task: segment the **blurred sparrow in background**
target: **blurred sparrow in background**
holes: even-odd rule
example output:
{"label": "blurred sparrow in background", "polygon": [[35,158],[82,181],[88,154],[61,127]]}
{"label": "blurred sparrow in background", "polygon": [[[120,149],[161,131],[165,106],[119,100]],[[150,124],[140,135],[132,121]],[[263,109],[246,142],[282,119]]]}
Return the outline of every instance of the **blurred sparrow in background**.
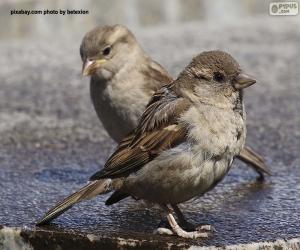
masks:
{"label": "blurred sparrow in background", "polygon": [[[120,25],[106,26],[96,28],[86,34],[83,40],[80,48],[80,52],[83,63],[82,71],[84,75],[91,75],[90,88],[91,98],[96,111],[99,117],[108,133],[116,142],[120,142],[122,138],[133,130],[142,114],[153,93],[164,85],[170,83],[173,79],[169,74],[161,65],[154,61],[146,54],[137,41],[134,35],[126,27]],[[248,164],[257,171],[262,179],[264,173],[271,174],[268,168],[265,164],[263,158],[248,147],[245,147],[237,158]]]}
{"label": "blurred sparrow in background", "polygon": [[[128,196],[158,204],[166,211],[171,230],[161,228],[158,232],[178,235],[187,238],[207,237],[210,226],[203,226],[192,232],[185,231],[177,223],[173,215],[173,209],[177,214],[180,220],[184,220],[183,214],[176,205],[202,195],[213,188],[217,183],[221,181],[229,170],[235,157],[239,155],[244,146],[246,135],[245,115],[243,101],[243,89],[255,83],[255,81],[242,71],[238,63],[227,53],[220,51],[211,51],[202,53],[194,58],[190,64],[185,68],[176,80],[160,89],[153,95],[134,132],[123,139],[116,150],[107,161],[103,169],[93,175],[90,179],[90,183],[64,200],[48,212],[38,224],[44,224],[51,221],[76,203],[104,193],[114,192],[106,202],[108,206]],[[103,80],[108,92],[113,89],[114,84],[121,84],[121,79],[115,81],[123,69],[127,72],[126,66],[122,66],[119,72],[115,74],[108,73],[105,69],[115,66],[116,62],[112,61],[112,65],[102,68],[100,76],[105,75],[111,79],[107,82]],[[137,52],[125,45],[124,53],[128,53],[128,64]],[[111,106],[114,102],[110,99],[107,103],[116,117],[121,106],[121,101],[116,111]],[[121,44],[111,47],[112,58],[120,53],[113,54],[113,49]],[[135,94],[135,89],[141,90],[141,88],[134,88],[127,92]],[[136,60],[132,68],[141,66]],[[127,79],[123,79],[125,84],[130,84]],[[125,106],[123,111],[128,114],[128,110]],[[125,92],[124,97],[130,97]],[[142,52],[138,47],[136,51]],[[149,65],[154,62],[149,61]]]}

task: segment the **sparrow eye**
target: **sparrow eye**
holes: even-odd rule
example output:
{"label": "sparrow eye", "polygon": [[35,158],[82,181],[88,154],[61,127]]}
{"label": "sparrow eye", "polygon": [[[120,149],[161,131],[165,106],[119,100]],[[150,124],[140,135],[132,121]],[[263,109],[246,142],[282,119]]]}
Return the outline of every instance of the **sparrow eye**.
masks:
{"label": "sparrow eye", "polygon": [[221,72],[215,72],[213,76],[213,79],[218,82],[223,82],[225,79],[224,73],[223,75]]}
{"label": "sparrow eye", "polygon": [[111,47],[109,46],[105,48],[102,52],[103,55],[105,56],[109,55],[111,51]]}

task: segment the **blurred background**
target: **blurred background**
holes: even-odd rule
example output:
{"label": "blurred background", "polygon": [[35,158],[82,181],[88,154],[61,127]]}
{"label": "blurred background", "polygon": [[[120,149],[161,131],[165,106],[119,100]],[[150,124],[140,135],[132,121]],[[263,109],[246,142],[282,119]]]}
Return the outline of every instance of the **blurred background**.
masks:
{"label": "blurred background", "polygon": [[[175,77],[195,55],[204,50],[221,49],[231,53],[246,71],[258,79],[258,83],[245,91],[248,130],[247,144],[264,156],[273,174],[263,183],[257,184],[255,173],[238,161],[223,182],[201,200],[185,205],[185,210],[196,224],[214,224],[219,233],[210,241],[215,244],[239,243],[265,241],[281,238],[299,237],[300,211],[300,83],[300,16],[270,16],[269,11],[269,0],[92,0],[0,0],[0,7],[0,221],[0,225],[17,226],[25,225],[34,228],[33,223],[53,204],[86,182],[90,175],[102,167],[115,145],[106,133],[97,117],[90,100],[89,78],[81,76],[82,63],[78,52],[84,33],[99,25],[120,23],[129,27],[150,56],[159,62]],[[61,227],[97,232],[116,232],[119,237],[126,230],[135,234],[144,232],[151,233],[159,219],[157,213],[142,209],[137,213],[137,206],[129,200],[114,207],[103,207],[103,196],[93,201],[81,204],[57,220]],[[10,15],[10,10],[21,10],[67,10],[89,10],[88,15]]]}
{"label": "blurred background", "polygon": [[[197,21],[218,22],[221,24],[235,22],[251,17],[269,16],[269,3],[277,1],[263,0],[226,0],[228,1],[216,0],[154,0],[150,1],[146,0],[113,0],[109,1],[103,0],[41,0],[2,0],[0,4],[0,19],[1,27],[0,29],[1,39],[18,38],[32,36],[51,35],[61,35],[67,32],[72,33],[80,33],[85,31],[96,25],[121,23],[128,26],[133,29],[163,25],[177,25],[181,23],[193,22]],[[64,9],[77,10],[81,9],[90,11],[88,15],[69,15],[65,16],[55,15],[50,15],[46,16],[40,15],[20,15],[10,16],[10,10],[14,9],[33,10],[55,9],[54,10]]]}

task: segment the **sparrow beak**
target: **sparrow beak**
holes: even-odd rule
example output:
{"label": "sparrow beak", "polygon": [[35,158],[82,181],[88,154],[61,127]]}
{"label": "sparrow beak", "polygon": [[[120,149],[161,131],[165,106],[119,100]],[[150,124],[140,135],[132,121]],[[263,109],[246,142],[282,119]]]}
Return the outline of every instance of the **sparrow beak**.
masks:
{"label": "sparrow beak", "polygon": [[84,61],[82,69],[82,75],[85,76],[92,75],[96,70],[102,66],[102,64],[106,62],[106,60],[104,59],[95,60],[91,60],[88,58]]}
{"label": "sparrow beak", "polygon": [[234,87],[238,90],[248,87],[256,83],[256,80],[252,77],[245,73],[241,72],[234,78],[234,82],[233,83]]}

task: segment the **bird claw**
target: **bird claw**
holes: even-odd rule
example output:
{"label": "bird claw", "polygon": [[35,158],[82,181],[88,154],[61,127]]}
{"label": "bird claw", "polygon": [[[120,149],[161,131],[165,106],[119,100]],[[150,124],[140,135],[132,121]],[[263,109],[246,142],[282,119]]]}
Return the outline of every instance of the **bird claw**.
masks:
{"label": "bird claw", "polygon": [[178,231],[180,232],[174,233],[171,229],[160,227],[153,231],[154,234],[165,235],[173,235],[177,234],[178,236],[189,239],[203,238],[207,238],[211,236],[210,235],[208,232],[204,232],[196,231],[189,232],[182,230]]}
{"label": "bird claw", "polygon": [[196,226],[191,223],[186,221],[182,225],[184,229],[191,232],[192,231],[204,231],[213,232],[217,232],[215,228],[211,225],[205,224],[207,225],[202,225]]}
{"label": "bird claw", "polygon": [[190,232],[184,231],[180,231],[182,232],[177,232],[177,235],[184,238],[191,239],[204,238],[208,238],[210,237],[210,233],[206,232],[194,231]]}
{"label": "bird claw", "polygon": [[201,225],[197,227],[196,226],[196,231],[206,231],[213,232],[217,232],[217,230],[211,225]]}
{"label": "bird claw", "polygon": [[155,234],[164,235],[173,235],[174,233],[172,230],[167,228],[160,227],[156,229],[155,229],[153,233]]}
{"label": "bird claw", "polygon": [[192,224],[185,220],[181,222],[191,229],[191,230],[186,231],[186,229],[182,228],[176,221],[171,211],[170,210],[167,216],[168,223],[171,228],[172,229],[166,228],[161,226],[162,222],[154,233],[172,235],[176,235],[180,237],[190,239],[203,238],[207,238],[211,236],[211,232],[216,230],[210,225],[202,225],[197,228],[195,228]]}

